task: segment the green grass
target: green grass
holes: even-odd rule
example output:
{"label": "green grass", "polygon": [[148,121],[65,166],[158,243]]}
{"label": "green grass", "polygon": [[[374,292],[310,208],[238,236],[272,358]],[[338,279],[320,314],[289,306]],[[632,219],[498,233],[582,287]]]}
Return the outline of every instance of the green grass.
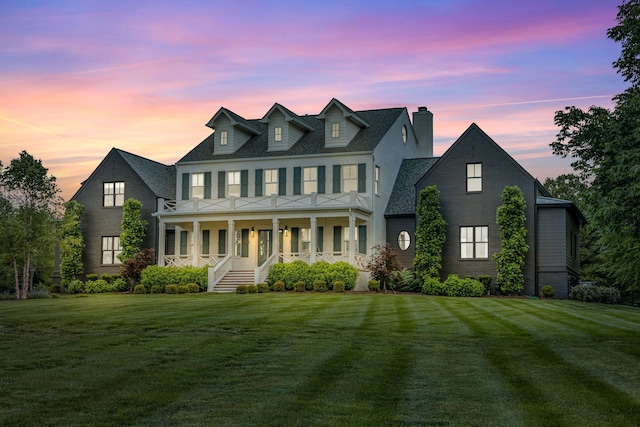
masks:
{"label": "green grass", "polygon": [[72,296],[49,300],[0,301],[0,426],[84,426],[91,425],[176,426],[280,426],[284,425],[405,426],[418,425],[503,426],[640,426],[640,310],[635,308],[548,300],[426,297],[417,295],[297,294],[269,294],[241,295],[106,295]]}

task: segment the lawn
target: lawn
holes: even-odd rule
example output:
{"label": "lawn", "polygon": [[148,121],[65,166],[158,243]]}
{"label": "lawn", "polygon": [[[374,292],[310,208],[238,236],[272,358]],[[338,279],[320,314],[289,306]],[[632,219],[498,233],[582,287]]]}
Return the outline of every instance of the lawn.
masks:
{"label": "lawn", "polygon": [[383,425],[572,426],[640,426],[640,310],[636,308],[551,300],[429,297],[419,295],[274,293],[267,294],[119,295],[69,296],[57,299],[0,302],[0,426],[98,426],[119,425],[146,426],[271,426],[294,425],[379,426]]}

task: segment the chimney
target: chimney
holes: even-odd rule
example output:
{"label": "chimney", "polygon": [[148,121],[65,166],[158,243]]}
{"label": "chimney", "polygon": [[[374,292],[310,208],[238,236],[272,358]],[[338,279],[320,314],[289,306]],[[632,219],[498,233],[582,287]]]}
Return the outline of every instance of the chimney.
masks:
{"label": "chimney", "polygon": [[413,127],[418,143],[418,157],[433,157],[433,115],[426,107],[422,106],[417,109],[419,111],[413,113]]}

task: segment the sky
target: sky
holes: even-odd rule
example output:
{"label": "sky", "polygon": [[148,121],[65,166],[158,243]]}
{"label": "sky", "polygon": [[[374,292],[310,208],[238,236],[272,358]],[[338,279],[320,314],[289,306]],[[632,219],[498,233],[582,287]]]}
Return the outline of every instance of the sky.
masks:
{"label": "sky", "polygon": [[173,164],[212,132],[204,125],[223,106],[247,119],[262,118],[276,101],[299,115],[318,114],[333,97],[355,110],[406,107],[410,113],[425,105],[434,115],[434,155],[441,155],[474,121],[538,180],[571,172],[570,161],[553,155],[549,146],[558,131],[553,119],[555,112],[571,105],[612,107],[611,98],[627,87],[611,65],[620,55],[620,46],[606,37],[607,29],[614,26],[619,0],[414,0],[235,1],[21,0],[0,0],[0,160],[5,166],[23,150],[40,159],[57,181],[63,197],[69,200],[113,146],[167,164]]}

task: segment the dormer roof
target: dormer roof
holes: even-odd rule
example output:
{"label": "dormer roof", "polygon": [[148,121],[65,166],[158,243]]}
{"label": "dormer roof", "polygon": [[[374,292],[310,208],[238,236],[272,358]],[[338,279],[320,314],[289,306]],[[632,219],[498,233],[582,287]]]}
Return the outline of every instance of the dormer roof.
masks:
{"label": "dormer roof", "polygon": [[331,108],[335,106],[341,110],[344,117],[352,121],[361,127],[365,128],[370,126],[363,118],[340,101],[335,98],[333,98],[316,118],[324,120],[327,113]]}
{"label": "dormer roof", "polygon": [[268,123],[270,117],[275,111],[279,111],[285,118],[288,122],[292,123],[301,128],[307,131],[312,131],[313,127],[307,124],[297,115],[290,110],[278,103],[275,103],[271,108],[260,121],[262,123]]}
{"label": "dormer roof", "polygon": [[205,126],[215,129],[215,123],[220,116],[225,115],[230,122],[233,127],[237,126],[250,133],[254,135],[260,135],[261,131],[251,123],[242,117],[228,109],[221,107],[218,111],[209,121]]}

